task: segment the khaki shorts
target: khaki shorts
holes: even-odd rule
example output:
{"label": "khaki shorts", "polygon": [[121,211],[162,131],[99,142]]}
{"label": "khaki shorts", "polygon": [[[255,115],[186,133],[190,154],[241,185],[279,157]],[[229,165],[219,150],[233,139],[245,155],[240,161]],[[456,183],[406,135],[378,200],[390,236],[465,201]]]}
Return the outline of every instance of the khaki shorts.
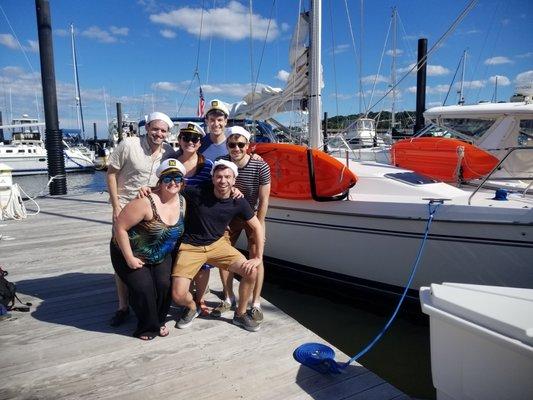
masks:
{"label": "khaki shorts", "polygon": [[182,277],[192,279],[205,263],[211,264],[221,269],[228,270],[231,265],[239,261],[244,262],[247,258],[231,245],[226,235],[210,245],[204,246],[198,246],[182,243],[179,249],[178,255],[173,267],[172,272],[172,277]]}

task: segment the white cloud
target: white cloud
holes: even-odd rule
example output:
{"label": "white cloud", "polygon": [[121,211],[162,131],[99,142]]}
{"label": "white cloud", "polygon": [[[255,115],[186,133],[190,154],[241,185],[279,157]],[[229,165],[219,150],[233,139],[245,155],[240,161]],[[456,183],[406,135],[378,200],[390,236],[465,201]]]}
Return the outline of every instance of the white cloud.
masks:
{"label": "white cloud", "polygon": [[417,87],[415,86],[411,86],[406,89],[408,91],[406,92],[412,93],[416,93]]}
{"label": "white cloud", "polygon": [[500,75],[490,76],[489,81],[492,85],[493,84],[496,82],[496,77],[498,81],[498,86],[507,86],[511,84],[511,82],[509,78],[505,76]]}
{"label": "white cloud", "polygon": [[518,58],[529,58],[533,57],[533,52],[526,52],[528,53],[524,53],[516,56]]}
{"label": "white cloud", "polygon": [[484,61],[484,64],[487,65],[494,65],[507,64],[512,63],[512,59],[511,61],[508,57],[501,56],[497,56],[495,57],[489,58]]}
{"label": "white cloud", "polygon": [[[396,49],[396,56],[400,56],[405,52],[402,49]],[[386,55],[391,56],[395,55],[393,54],[393,50],[391,49],[386,51]]]}
{"label": "white cloud", "polygon": [[81,36],[96,40],[102,43],[115,43],[119,41],[118,37],[123,37],[129,35],[129,28],[123,27],[110,26],[108,30],[101,28],[97,26],[92,26],[81,32]]}
{"label": "white cloud", "polygon": [[279,70],[276,76],[276,79],[281,80],[279,81],[287,82],[288,78],[290,74],[290,73],[284,70]]}
{"label": "white cloud", "polygon": [[[231,83],[229,84],[223,84],[203,85],[202,87],[204,94],[213,95],[217,95],[222,94],[227,97],[228,96],[233,96],[241,98],[251,92],[251,83]],[[256,88],[256,92],[260,92],[265,85],[260,83]]]}
{"label": "white cloud", "polygon": [[336,98],[339,100],[347,100],[355,98],[353,94],[345,94],[337,93],[339,94],[331,93],[329,97]]}
{"label": "white cloud", "polygon": [[177,36],[176,32],[173,31],[169,29],[162,29],[164,30],[160,30],[160,34],[164,37],[170,39],[174,38]]}
{"label": "white cloud", "polygon": [[[450,70],[442,66],[438,65],[431,65],[431,64],[427,66],[426,71],[428,76],[439,76],[446,75],[450,73]],[[400,73],[404,73],[410,70],[416,65],[416,63],[412,63],[407,67],[406,67],[398,69],[399,74]],[[411,73],[415,75],[417,71],[415,67]]]}
{"label": "white cloud", "polygon": [[152,90],[172,91],[178,91],[178,85],[174,83],[170,82],[157,82],[151,85]]}
{"label": "white cloud", "polygon": [[70,35],[70,33],[69,31],[65,29],[60,28],[58,29],[53,29],[53,33],[57,35],[58,36],[62,37],[66,37],[66,36]]}
{"label": "white cloud", "polygon": [[129,28],[125,27],[122,27],[110,26],[109,29],[112,34],[120,36],[127,36],[129,33]]}
{"label": "white cloud", "polygon": [[442,102],[438,101],[436,102],[431,102],[427,103],[427,107],[429,108],[434,107],[442,106]]}
{"label": "white cloud", "polygon": [[281,28],[282,32],[286,32],[286,31],[290,30],[290,25],[287,23],[284,22],[281,24]]}
{"label": "white cloud", "polygon": [[362,83],[367,84],[373,84],[375,79],[376,83],[385,83],[389,81],[390,80],[386,77],[382,75],[376,74],[378,75],[370,75],[366,76],[361,79]]}
{"label": "white cloud", "polygon": [[117,39],[113,36],[107,31],[100,28],[96,26],[92,26],[87,29],[81,32],[81,35],[88,38],[95,39],[100,42],[105,43],[112,43],[117,42]]}
{"label": "white cloud", "polygon": [[533,81],[533,70],[529,70],[521,73],[516,76],[515,81],[517,87],[519,86],[523,86],[530,85]]}
{"label": "white cloud", "polygon": [[26,49],[33,52],[38,52],[39,50],[39,45],[37,41],[32,40],[28,40],[28,47],[27,45]]}
{"label": "white cloud", "polygon": [[16,40],[13,35],[9,34],[0,34],[0,44],[12,49],[18,49],[18,44]]}
{"label": "white cloud", "polygon": [[[250,18],[248,8],[236,1],[232,0],[227,6],[215,8],[203,11],[203,15],[202,34],[203,38],[211,36],[237,41],[248,38],[250,34]],[[165,12],[149,15],[152,22],[175,28],[182,29],[193,35],[198,35],[200,32],[202,13],[202,8],[183,7],[169,12]],[[270,20],[257,14],[253,14],[251,23],[254,28],[252,34],[254,39],[264,40]],[[276,38],[279,34],[279,28],[276,21],[271,21],[267,40],[270,41]]]}
{"label": "white cloud", "polygon": [[347,51],[350,47],[350,45],[348,44],[342,44],[335,46],[335,48],[333,50],[333,54],[339,54]]}
{"label": "white cloud", "polygon": [[472,81],[466,81],[463,83],[463,87],[465,88],[474,89],[478,89],[484,87],[485,87],[486,81],[484,80],[474,80]]}

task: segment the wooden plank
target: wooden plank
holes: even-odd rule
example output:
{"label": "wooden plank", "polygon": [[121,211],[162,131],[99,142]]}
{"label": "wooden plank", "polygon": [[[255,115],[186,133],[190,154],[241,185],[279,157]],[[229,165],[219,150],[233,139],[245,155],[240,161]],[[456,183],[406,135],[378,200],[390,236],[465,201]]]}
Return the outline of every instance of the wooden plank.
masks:
{"label": "wooden plank", "polygon": [[[220,319],[198,318],[188,330],[178,330],[173,327],[181,309],[173,307],[168,318],[169,337],[143,342],[130,336],[135,326],[135,317],[116,330],[107,325],[117,305],[113,274],[109,253],[111,211],[106,194],[92,194],[38,199],[42,212],[23,221],[2,221],[0,247],[2,263],[10,272],[9,278],[17,284],[21,299],[33,302],[31,313],[13,313],[13,318],[0,322],[2,353],[0,360],[0,399],[32,399],[111,398],[144,399],[153,397],[210,399],[239,398],[247,399],[360,398],[392,399],[405,395],[356,363],[340,376],[322,375],[297,363],[292,357],[292,351],[300,344],[312,341],[325,342],[268,302],[264,301],[265,322],[258,333],[250,333],[231,324],[231,312]],[[209,286],[216,291],[221,289],[218,274],[214,272]],[[216,305],[218,298],[210,293],[207,304]],[[348,358],[335,349],[340,359]]]}

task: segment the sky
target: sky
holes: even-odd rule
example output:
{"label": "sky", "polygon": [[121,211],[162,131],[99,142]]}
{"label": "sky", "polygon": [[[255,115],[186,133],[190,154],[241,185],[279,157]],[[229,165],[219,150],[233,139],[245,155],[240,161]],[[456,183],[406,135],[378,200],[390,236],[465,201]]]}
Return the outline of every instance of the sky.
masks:
{"label": "sky", "polygon": [[[98,137],[107,138],[107,122],[116,116],[116,103],[121,102],[123,113],[134,119],[140,119],[150,111],[162,111],[172,116],[196,116],[200,82],[206,101],[216,98],[229,103],[238,101],[251,90],[251,82],[257,81],[259,89],[265,85],[283,88],[290,70],[288,53],[299,10],[310,8],[307,1],[285,0],[90,0],[50,0],[60,128],[77,128],[70,24],[74,25],[79,80],[86,134],[93,137],[93,122],[97,124]],[[406,76],[396,89],[396,111],[415,109],[416,75],[407,73],[416,60],[417,39],[428,38],[428,49],[446,32],[467,4],[468,0],[377,0],[371,1],[323,0],[322,60],[324,84],[322,91],[323,109],[329,116],[355,114],[376,103],[390,88],[393,53],[391,17],[393,7],[397,8],[396,72],[397,80]],[[497,100],[508,100],[517,85],[533,82],[533,41],[532,36],[533,2],[529,0],[479,0],[458,26],[428,58],[426,108],[443,104],[463,52],[467,50],[464,86],[464,95],[467,104],[495,98],[495,81],[498,76]],[[0,0],[0,108],[5,123],[24,114],[43,118],[43,110],[35,0]],[[372,111],[391,110],[392,98],[391,93],[373,107]],[[456,104],[458,98],[455,85],[450,91],[446,104]],[[292,113],[281,118],[287,123],[297,122],[298,116]],[[360,102],[360,85],[365,100]],[[455,80],[460,81],[460,70]]]}

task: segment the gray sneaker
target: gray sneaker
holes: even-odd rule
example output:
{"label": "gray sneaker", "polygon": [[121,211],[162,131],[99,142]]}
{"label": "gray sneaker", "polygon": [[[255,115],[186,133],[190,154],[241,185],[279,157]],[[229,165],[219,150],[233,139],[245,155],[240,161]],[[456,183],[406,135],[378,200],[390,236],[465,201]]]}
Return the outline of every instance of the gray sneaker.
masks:
{"label": "gray sneaker", "polygon": [[257,322],[260,323],[263,321],[263,313],[260,307],[252,307],[248,312],[252,319]]}
{"label": "gray sneaker", "polygon": [[218,318],[222,316],[222,314],[231,310],[234,310],[236,305],[234,301],[231,305],[229,302],[223,301],[222,301],[217,307],[212,310],[210,315],[213,317]]}
{"label": "gray sneaker", "polygon": [[194,309],[195,310],[187,308],[182,315],[180,319],[176,324],[175,327],[181,329],[188,328],[192,323],[194,319],[198,316],[200,312],[198,308]]}
{"label": "gray sneaker", "polygon": [[247,313],[243,314],[244,315],[238,316],[235,312],[235,314],[233,318],[233,324],[239,326],[240,326],[249,331],[254,332],[259,330],[260,328],[260,323],[257,322],[253,320],[251,316]]}

